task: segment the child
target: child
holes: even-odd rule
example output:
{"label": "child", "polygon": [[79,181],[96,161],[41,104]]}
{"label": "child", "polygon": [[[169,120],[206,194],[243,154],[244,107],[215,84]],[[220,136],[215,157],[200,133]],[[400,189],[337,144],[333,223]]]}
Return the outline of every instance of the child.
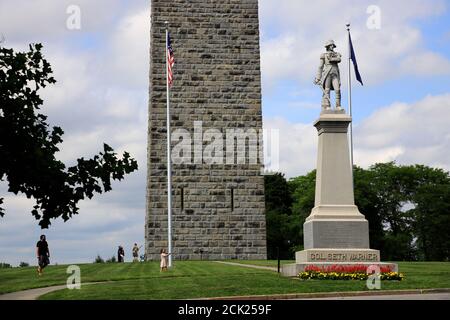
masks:
{"label": "child", "polygon": [[132,249],[133,261],[134,262],[139,262],[139,251],[142,246],[138,247],[137,243],[135,243]]}
{"label": "child", "polygon": [[161,249],[160,254],[161,258],[160,269],[161,273],[163,271],[167,271],[168,263],[168,256],[172,254],[171,253],[167,253],[166,250],[167,249]]}

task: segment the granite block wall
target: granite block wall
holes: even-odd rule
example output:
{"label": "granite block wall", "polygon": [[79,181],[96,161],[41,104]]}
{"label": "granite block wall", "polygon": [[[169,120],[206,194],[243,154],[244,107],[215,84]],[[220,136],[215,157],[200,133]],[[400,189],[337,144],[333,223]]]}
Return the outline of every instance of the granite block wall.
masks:
{"label": "granite block wall", "polygon": [[[160,248],[167,248],[166,90],[165,61],[165,21],[168,21],[175,58],[174,83],[170,93],[171,109],[171,131],[182,130],[190,134],[190,149],[183,155],[185,162],[173,164],[173,259],[266,259],[266,234],[264,192],[264,180],[261,174],[261,158],[256,159],[248,144],[256,145],[261,152],[261,140],[252,133],[262,129],[260,56],[258,9],[258,0],[225,0],[221,1],[201,0],[151,0],[150,85],[149,102],[147,205],[145,233],[145,250],[148,261],[159,259]],[[223,162],[210,163],[197,157],[213,140],[206,133],[210,129],[223,133]],[[236,139],[233,149],[226,148],[226,131],[237,129],[247,133],[246,143],[240,145]],[[228,161],[225,156],[244,151],[246,161]],[[178,144],[180,140],[172,140],[172,149]],[[197,129],[193,128],[196,121]]]}

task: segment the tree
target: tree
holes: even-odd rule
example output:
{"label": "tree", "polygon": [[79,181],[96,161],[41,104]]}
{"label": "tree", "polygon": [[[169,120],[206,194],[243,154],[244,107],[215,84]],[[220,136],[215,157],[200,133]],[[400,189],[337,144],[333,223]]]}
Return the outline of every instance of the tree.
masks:
{"label": "tree", "polygon": [[382,249],[384,246],[384,238],[383,221],[378,209],[378,204],[377,191],[373,183],[374,177],[374,173],[370,170],[366,170],[356,166],[354,166],[354,189],[355,203],[358,207],[359,211],[365,216],[369,223],[369,233],[370,247],[384,251]]}
{"label": "tree", "polygon": [[310,214],[315,202],[315,192],[316,174],[316,170],[313,170],[305,175],[290,179],[289,182],[290,189],[293,197],[293,209],[292,207],[293,214],[297,215],[303,224],[306,219]]}
{"label": "tree", "polygon": [[370,176],[370,187],[375,192],[374,197],[371,201],[381,220],[383,227],[383,246],[379,248],[381,251],[382,259],[389,260],[417,260],[417,251],[413,244],[414,240],[414,236],[412,228],[413,218],[407,207],[411,205],[411,198],[414,191],[416,174],[413,166],[398,166],[393,162],[387,163],[377,163],[369,168]]}
{"label": "tree", "polygon": [[280,258],[284,259],[291,258],[293,253],[292,247],[299,242],[301,236],[300,225],[300,221],[297,221],[296,216],[292,215],[291,209],[292,203],[292,198],[289,186],[283,174],[278,173],[273,175],[264,176],[265,186],[266,217],[267,233],[267,239],[268,255],[269,259],[275,259],[279,249]]}
{"label": "tree", "polygon": [[266,210],[277,210],[284,213],[289,214],[291,213],[292,197],[289,188],[289,186],[283,174],[277,172],[276,174],[264,176],[265,186],[265,198]]}
{"label": "tree", "polygon": [[368,169],[372,172],[372,185],[375,189],[378,200],[378,204],[377,209],[383,220],[394,235],[404,232],[410,228],[411,218],[403,208],[410,200],[414,189],[415,181],[415,172],[413,167],[409,166],[396,166],[394,162],[388,163],[379,163],[372,166]]}
{"label": "tree", "polygon": [[[31,213],[39,222],[40,228],[48,228],[52,219],[61,218],[66,221],[79,211],[78,202],[86,198],[91,199],[95,193],[107,192],[111,190],[111,180],[122,180],[125,175],[138,169],[137,162],[126,152],[119,159],[111,147],[104,143],[102,152],[90,159],[79,158],[76,165],[68,168],[54,156],[59,151],[58,146],[62,141],[63,130],[56,126],[50,130],[45,115],[38,112],[43,102],[38,93],[40,89],[56,82],[52,75],[50,63],[42,56],[42,44],[29,45],[29,52],[16,52],[12,49],[0,47],[0,180],[8,180],[8,191],[16,194],[21,193],[37,201]],[[4,210],[0,207],[0,216],[4,215]],[[1,205],[4,199],[0,199]]]}
{"label": "tree", "polygon": [[107,263],[115,263],[117,261],[115,256],[113,254],[113,256],[105,261]]}
{"label": "tree", "polygon": [[6,263],[0,262],[0,269],[5,268],[12,268],[12,265],[8,263]]}
{"label": "tree", "polygon": [[95,263],[105,263],[105,262],[102,257],[98,254],[95,259],[94,262]]}
{"label": "tree", "polygon": [[414,166],[416,177],[415,176],[416,187],[412,196],[411,201],[414,206],[409,212],[414,217],[412,226],[416,239],[417,247],[423,260],[447,261],[450,260],[450,180],[449,173],[439,169],[430,168],[425,166]]}

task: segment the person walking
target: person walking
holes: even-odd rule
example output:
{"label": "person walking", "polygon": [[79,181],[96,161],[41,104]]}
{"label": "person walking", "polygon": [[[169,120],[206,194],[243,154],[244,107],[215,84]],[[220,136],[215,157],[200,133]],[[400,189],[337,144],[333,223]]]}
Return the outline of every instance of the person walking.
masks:
{"label": "person walking", "polygon": [[168,258],[171,253],[167,253],[166,249],[161,249],[160,254],[161,259],[160,266],[160,272],[167,271],[168,263]]}
{"label": "person walking", "polygon": [[125,255],[124,250],[122,246],[119,246],[118,249],[118,263],[123,263],[124,261],[124,257]]}
{"label": "person walking", "polygon": [[49,264],[50,264],[49,257],[50,259],[50,254],[48,244],[46,240],[46,236],[45,235],[41,235],[39,240],[36,245],[36,253],[38,260],[38,267],[37,272],[38,270],[38,274],[40,277],[43,273],[44,268]]}
{"label": "person walking", "polygon": [[137,243],[135,243],[132,249],[133,261],[134,262],[139,262],[139,251],[142,246],[138,247]]}

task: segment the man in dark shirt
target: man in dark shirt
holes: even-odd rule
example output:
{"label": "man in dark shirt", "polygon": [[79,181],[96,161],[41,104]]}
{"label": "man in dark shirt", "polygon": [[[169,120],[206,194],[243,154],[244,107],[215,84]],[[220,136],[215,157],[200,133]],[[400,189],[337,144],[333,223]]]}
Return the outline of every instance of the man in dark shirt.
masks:
{"label": "man in dark shirt", "polygon": [[46,242],[46,237],[45,235],[41,235],[39,240],[36,245],[36,252],[38,260],[39,267],[38,268],[38,274],[41,276],[43,272],[43,269],[50,263],[49,258],[50,258],[50,254],[47,241]]}
{"label": "man in dark shirt", "polygon": [[119,263],[124,262],[124,254],[125,256],[124,250],[122,246],[119,246],[118,251],[118,261]]}

